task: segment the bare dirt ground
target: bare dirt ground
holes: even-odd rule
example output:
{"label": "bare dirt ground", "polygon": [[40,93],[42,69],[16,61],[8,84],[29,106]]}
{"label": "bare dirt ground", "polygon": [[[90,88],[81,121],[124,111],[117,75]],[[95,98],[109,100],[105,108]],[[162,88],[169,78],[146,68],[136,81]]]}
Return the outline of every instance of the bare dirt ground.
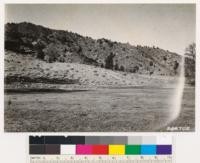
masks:
{"label": "bare dirt ground", "polygon": [[12,132],[40,132],[53,131],[60,132],[73,131],[77,132],[84,131],[97,131],[101,132],[105,131],[109,132],[116,131],[114,132],[148,131],[168,131],[167,127],[184,127],[188,126],[190,131],[194,130],[194,88],[187,88],[185,92],[182,106],[182,110],[179,118],[165,127],[164,123],[168,121],[170,115],[169,112],[171,105],[169,101],[170,98],[173,93],[173,89],[165,88],[140,88],[116,89],[103,89],[79,92],[51,93],[10,93],[5,95],[5,131]]}

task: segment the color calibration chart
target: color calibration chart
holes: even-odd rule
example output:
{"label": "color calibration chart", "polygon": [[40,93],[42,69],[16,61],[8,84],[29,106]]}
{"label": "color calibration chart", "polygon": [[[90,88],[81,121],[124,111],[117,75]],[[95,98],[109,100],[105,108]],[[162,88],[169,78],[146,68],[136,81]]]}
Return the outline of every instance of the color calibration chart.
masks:
{"label": "color calibration chart", "polygon": [[172,136],[120,136],[66,136],[29,136],[29,157],[30,163],[172,163],[173,157],[172,140]]}

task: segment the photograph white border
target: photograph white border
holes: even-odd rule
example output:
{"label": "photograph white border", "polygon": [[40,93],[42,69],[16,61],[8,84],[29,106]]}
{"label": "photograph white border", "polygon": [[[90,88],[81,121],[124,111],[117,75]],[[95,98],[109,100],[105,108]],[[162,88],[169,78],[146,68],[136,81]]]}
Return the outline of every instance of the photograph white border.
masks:
{"label": "photograph white border", "polygon": [[[63,0],[50,0],[52,1],[44,0],[2,0],[0,3],[0,25],[1,23],[0,30],[0,52],[1,50],[0,57],[0,89],[1,93],[0,94],[0,140],[1,148],[0,150],[1,154],[4,153],[3,158],[4,163],[6,161],[5,159],[11,157],[11,153],[16,155],[8,160],[13,160],[13,162],[19,162],[24,163],[24,154],[19,151],[13,152],[15,151],[2,151],[2,145],[11,145],[14,141],[17,146],[20,142],[23,148],[24,141],[28,141],[28,135],[104,135],[135,136],[139,135],[140,136],[145,136],[149,135],[153,136],[162,135],[170,135],[175,136],[177,145],[176,144],[175,152],[177,160],[176,163],[195,162],[199,162],[198,154],[200,143],[199,144],[200,130],[199,126],[200,120],[200,104],[198,98],[200,95],[199,88],[200,80],[200,49],[199,51],[200,43],[199,39],[200,33],[199,31],[200,27],[200,0],[108,0]],[[96,3],[113,3],[117,4],[128,3],[126,4],[133,3],[163,3],[161,4],[170,3],[197,3],[196,24],[196,81],[196,85],[195,116],[195,132],[183,132],[185,133],[175,132],[166,133],[158,132],[91,132],[51,132],[29,133],[4,133],[4,21],[5,14],[4,9],[4,5],[12,3],[57,3],[55,4],[64,3]],[[193,149],[190,159],[181,156],[188,155],[188,154],[185,148]],[[22,152],[25,150],[23,149],[20,151]],[[15,147],[14,150],[18,150]]]}

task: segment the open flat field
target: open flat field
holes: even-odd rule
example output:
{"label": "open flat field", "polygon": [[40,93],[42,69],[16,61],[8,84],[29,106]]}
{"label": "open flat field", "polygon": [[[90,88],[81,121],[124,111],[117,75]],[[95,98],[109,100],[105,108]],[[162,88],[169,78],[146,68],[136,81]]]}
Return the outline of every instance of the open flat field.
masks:
{"label": "open flat field", "polygon": [[130,88],[116,88],[108,89],[108,88],[85,91],[55,92],[11,92],[5,94],[5,131],[10,132],[39,132],[55,131],[59,132],[76,131],[78,132],[83,131],[105,131],[109,132],[116,131],[120,132],[125,131],[125,132],[138,131],[168,131],[167,127],[189,127],[189,131],[194,131],[195,112],[194,108],[195,100],[194,87],[185,88],[180,117],[172,122],[169,122],[170,116],[169,112],[172,106],[171,99],[175,91],[171,88],[128,87]]}

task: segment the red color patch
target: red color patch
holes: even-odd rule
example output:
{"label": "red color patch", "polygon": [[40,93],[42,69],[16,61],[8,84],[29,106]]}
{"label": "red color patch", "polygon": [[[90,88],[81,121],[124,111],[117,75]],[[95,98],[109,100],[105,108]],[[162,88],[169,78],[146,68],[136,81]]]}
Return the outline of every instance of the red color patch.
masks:
{"label": "red color patch", "polygon": [[107,155],[108,153],[108,145],[92,145],[92,154],[98,154]]}

